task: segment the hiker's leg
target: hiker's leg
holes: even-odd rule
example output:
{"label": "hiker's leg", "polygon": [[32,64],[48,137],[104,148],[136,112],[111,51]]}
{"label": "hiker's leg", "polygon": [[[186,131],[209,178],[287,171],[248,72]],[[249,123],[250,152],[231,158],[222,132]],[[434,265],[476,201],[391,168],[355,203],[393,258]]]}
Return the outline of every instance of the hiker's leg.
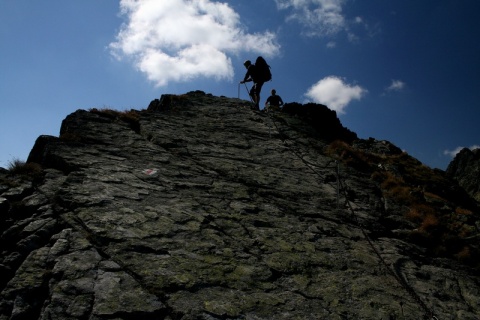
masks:
{"label": "hiker's leg", "polygon": [[249,97],[250,95],[251,100],[254,104],[254,107],[252,108],[256,109],[254,108],[258,109],[257,97],[255,84],[254,84],[249,92]]}
{"label": "hiker's leg", "polygon": [[258,109],[259,109],[259,104],[260,98],[258,94],[259,93],[255,93],[254,104],[255,102],[255,108]]}
{"label": "hiker's leg", "polygon": [[254,105],[256,109],[260,109],[259,108],[258,102],[259,102],[257,90],[257,83],[254,83],[251,90],[251,95]]}
{"label": "hiker's leg", "polygon": [[249,95],[252,101],[255,103],[255,83],[250,90],[249,93]]}
{"label": "hiker's leg", "polygon": [[259,108],[260,98],[260,94],[262,87],[264,83],[262,82],[258,82],[260,83],[256,83],[255,88],[256,86],[256,93],[257,97],[256,104]]}

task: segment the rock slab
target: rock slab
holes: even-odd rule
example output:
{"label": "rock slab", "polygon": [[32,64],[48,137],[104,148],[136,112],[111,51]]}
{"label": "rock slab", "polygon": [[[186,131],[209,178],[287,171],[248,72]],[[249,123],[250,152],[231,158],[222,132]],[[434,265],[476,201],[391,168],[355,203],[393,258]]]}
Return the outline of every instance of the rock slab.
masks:
{"label": "rock slab", "polygon": [[[120,114],[79,110],[63,120],[60,138],[41,136],[37,141],[28,160],[44,166],[43,176],[33,181],[21,181],[15,186],[4,186],[0,195],[1,220],[0,301],[0,319],[356,319],[480,319],[480,278],[476,272],[451,260],[428,257],[422,249],[386,231],[382,223],[386,210],[377,186],[363,174],[339,165],[324,153],[325,146],[337,135],[352,141],[356,135],[341,126],[335,114],[317,105],[330,129],[327,136],[321,134],[322,121],[305,122],[297,111],[269,113],[253,111],[246,101],[193,92],[179,96],[169,96],[153,101],[148,110]],[[338,193],[337,170],[356,195],[350,199]]]}

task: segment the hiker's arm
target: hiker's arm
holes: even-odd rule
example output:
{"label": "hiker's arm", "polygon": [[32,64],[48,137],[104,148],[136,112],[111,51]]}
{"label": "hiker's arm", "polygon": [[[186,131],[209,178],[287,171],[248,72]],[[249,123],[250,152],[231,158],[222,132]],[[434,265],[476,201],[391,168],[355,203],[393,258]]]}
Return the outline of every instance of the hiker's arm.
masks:
{"label": "hiker's arm", "polygon": [[250,72],[247,72],[242,82],[241,80],[241,83],[249,82],[253,80],[252,79],[250,75]]}
{"label": "hiker's arm", "polygon": [[249,82],[253,81],[251,74],[251,70],[252,70],[250,66],[247,71],[243,80],[244,81],[239,82],[242,83]]}

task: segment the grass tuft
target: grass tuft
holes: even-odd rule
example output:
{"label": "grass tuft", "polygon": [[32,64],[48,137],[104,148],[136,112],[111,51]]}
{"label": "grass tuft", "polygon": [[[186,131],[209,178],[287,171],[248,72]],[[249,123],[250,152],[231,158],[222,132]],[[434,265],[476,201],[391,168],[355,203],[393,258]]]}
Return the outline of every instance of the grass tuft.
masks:
{"label": "grass tuft", "polygon": [[95,108],[88,110],[93,113],[113,119],[118,119],[127,123],[128,123],[131,129],[138,133],[140,130],[140,116],[138,111],[132,109],[132,110],[119,111],[107,108],[99,109]]}
{"label": "grass tuft", "polygon": [[42,169],[40,165],[32,162],[28,163],[17,158],[10,160],[7,166],[7,170],[8,170],[10,174],[16,175],[29,176],[34,177],[40,173],[41,173]]}
{"label": "grass tuft", "polygon": [[363,172],[369,172],[372,182],[378,185],[382,195],[400,206],[404,206],[408,208],[404,215],[405,219],[413,223],[414,227],[409,236],[410,241],[427,248],[432,255],[454,258],[464,262],[472,262],[471,257],[480,254],[478,246],[466,246],[474,234],[478,233],[478,216],[477,207],[472,207],[462,202],[461,208],[457,199],[463,199],[456,193],[451,191],[453,182],[447,178],[442,171],[431,169],[409,155],[405,152],[394,154],[376,154],[370,151],[354,147],[343,141],[333,141],[325,150],[326,154],[340,161],[345,165]]}

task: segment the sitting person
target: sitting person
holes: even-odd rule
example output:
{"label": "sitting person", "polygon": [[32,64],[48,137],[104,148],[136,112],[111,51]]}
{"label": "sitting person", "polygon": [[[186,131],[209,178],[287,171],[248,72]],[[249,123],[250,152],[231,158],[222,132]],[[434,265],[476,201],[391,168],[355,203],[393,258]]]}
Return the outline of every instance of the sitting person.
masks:
{"label": "sitting person", "polygon": [[280,108],[284,103],[281,97],[277,95],[276,96],[276,91],[277,90],[273,89],[271,91],[271,96],[269,97],[268,98],[265,103],[265,108],[267,111],[274,110],[278,111]]}

